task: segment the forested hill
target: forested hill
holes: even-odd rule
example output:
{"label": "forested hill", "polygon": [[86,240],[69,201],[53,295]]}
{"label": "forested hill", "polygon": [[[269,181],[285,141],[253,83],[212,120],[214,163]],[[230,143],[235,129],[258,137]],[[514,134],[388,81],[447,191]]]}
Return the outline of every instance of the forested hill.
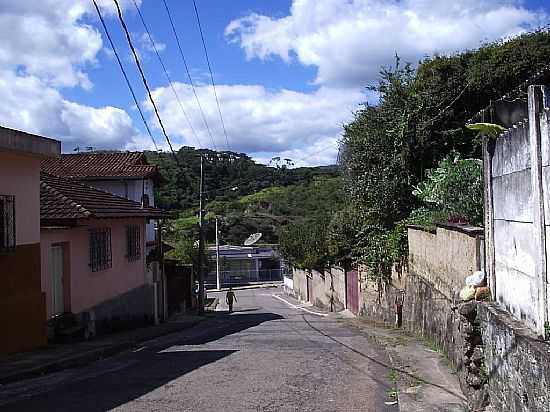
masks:
{"label": "forested hill", "polygon": [[198,206],[198,200],[201,154],[204,158],[204,171],[205,197],[208,202],[215,201],[232,201],[244,196],[252,194],[273,186],[283,187],[299,184],[308,184],[318,177],[332,178],[339,175],[338,171],[336,166],[288,168],[289,159],[274,159],[273,166],[268,166],[257,163],[244,153],[224,152],[217,152],[206,149],[197,150],[191,147],[182,147],[176,154],[180,166],[178,166],[172,154],[167,152],[145,152],[149,163],[158,165],[162,178],[158,185],[156,200],[158,206],[167,210],[185,210]]}

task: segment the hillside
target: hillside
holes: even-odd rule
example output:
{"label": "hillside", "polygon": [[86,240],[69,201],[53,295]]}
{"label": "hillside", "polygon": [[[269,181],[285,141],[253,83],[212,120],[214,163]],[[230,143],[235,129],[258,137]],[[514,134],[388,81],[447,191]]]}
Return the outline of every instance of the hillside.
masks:
{"label": "hillside", "polygon": [[321,176],[334,177],[339,174],[335,166],[288,168],[278,160],[273,168],[257,163],[244,153],[226,152],[217,152],[206,149],[197,150],[191,147],[183,147],[176,153],[180,166],[179,168],[171,153],[146,152],[147,159],[152,164],[158,165],[163,179],[159,184],[156,196],[156,204],[167,210],[184,210],[198,206],[198,199],[200,168],[200,155],[204,157],[204,185],[205,198],[208,202],[215,201],[233,201],[243,196],[249,195],[273,186],[286,186],[311,182],[315,178]]}
{"label": "hillside", "polygon": [[341,208],[343,194],[340,174],[336,166],[290,168],[280,165],[271,167],[255,163],[247,154],[228,152],[221,153],[208,150],[198,150],[188,147],[184,147],[177,152],[180,168],[170,153],[146,152],[149,162],[158,165],[162,177],[157,191],[156,204],[164,209],[176,212],[179,217],[169,223],[166,235],[168,241],[177,246],[179,257],[184,260],[190,260],[192,244],[198,237],[198,199],[200,168],[200,155],[204,155],[205,207],[206,242],[211,243],[215,242],[215,218],[218,217],[221,244],[242,244],[251,233],[262,232],[262,243],[278,243],[281,228],[318,216],[327,215]]}

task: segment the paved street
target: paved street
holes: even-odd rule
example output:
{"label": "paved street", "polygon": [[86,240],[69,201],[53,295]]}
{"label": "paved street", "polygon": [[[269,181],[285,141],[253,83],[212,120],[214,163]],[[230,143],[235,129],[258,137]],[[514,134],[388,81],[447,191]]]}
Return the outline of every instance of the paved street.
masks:
{"label": "paved street", "polygon": [[321,316],[285,303],[280,289],[236,290],[238,302],[232,315],[221,310],[196,327],[147,342],[133,350],[80,369],[69,370],[14,384],[0,387],[0,411],[76,411],[80,412],[113,410],[128,411],[317,411],[395,411],[397,406],[386,406],[391,391],[390,374],[384,353],[355,329],[347,326],[346,321],[330,316]]}

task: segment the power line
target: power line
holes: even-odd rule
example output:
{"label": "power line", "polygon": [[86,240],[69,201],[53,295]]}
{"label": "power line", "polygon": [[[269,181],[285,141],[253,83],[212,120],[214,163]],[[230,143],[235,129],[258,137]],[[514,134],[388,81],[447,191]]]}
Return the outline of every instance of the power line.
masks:
{"label": "power line", "polygon": [[211,140],[215,150],[217,151],[217,148],[205,115],[199,100],[194,83],[190,74],[190,71],[182,49],[181,45],[172,17],[171,13],[167,4],[166,0],[163,0],[164,5],[168,16],[173,33],[174,34],[179,51],[181,57],[193,92],[196,101],[204,124]]}
{"label": "power line", "polygon": [[195,0],[193,0],[194,9],[203,46],[208,67],[213,88],[214,93],[219,115],[225,138],[228,150],[230,150],[229,141],[225,126],[217,93],[215,83],[206,45],[201,24],[197,6]]}
{"label": "power line", "polygon": [[131,39],[130,34],[127,27],[123,17],[122,12],[118,0],[113,0],[116,6],[119,20],[124,31],[130,48],[132,52],[136,65],[140,73],[142,81],[147,91],[148,96],[151,103],[154,109],[156,116],[165,138],[171,151],[173,155],[177,165],[180,166],[179,159],[177,157],[160,116],[159,112],[155,103],[144,73],[139,60],[138,56]]}
{"label": "power line", "polygon": [[198,135],[193,127],[189,117],[183,106],[183,105],[175,88],[172,81],[167,69],[162,59],[149,29],[142,14],[140,9],[137,4],[135,0],[132,0],[135,7],[150,41],[161,66],[162,66],[165,76],[172,90],[182,112],[194,136],[200,147],[203,146]]}
{"label": "power line", "polygon": [[157,152],[160,151],[150,129],[148,125],[132,86],[127,75],[113,41],[108,30],[100,10],[96,2],[96,0],[92,0],[98,14],[100,20],[110,44],[126,82],[142,120],[147,131],[152,141]]}

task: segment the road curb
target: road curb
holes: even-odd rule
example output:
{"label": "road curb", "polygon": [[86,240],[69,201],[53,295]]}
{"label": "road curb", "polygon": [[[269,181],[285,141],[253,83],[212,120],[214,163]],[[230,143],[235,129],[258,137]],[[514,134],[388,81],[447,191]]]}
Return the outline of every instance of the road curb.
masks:
{"label": "road curb", "polygon": [[141,337],[93,349],[87,351],[50,362],[49,362],[4,376],[0,376],[0,386],[60,371],[71,368],[81,367],[102,359],[108,358],[132,348],[142,342],[182,331],[194,327],[205,319],[197,319],[178,329],[167,329]]}

